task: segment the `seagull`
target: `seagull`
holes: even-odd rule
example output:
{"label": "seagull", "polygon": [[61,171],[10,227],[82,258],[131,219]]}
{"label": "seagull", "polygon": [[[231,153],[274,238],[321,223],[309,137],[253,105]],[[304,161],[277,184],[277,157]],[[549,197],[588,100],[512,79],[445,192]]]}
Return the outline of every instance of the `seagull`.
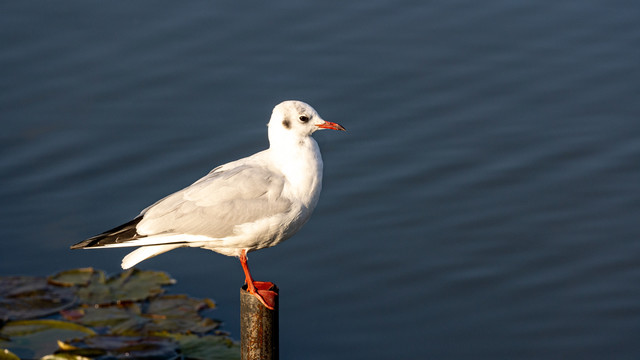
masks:
{"label": "seagull", "polygon": [[144,260],[180,247],[192,247],[208,249],[224,255],[238,257],[244,271],[247,290],[269,309],[273,310],[275,305],[274,283],[254,281],[248,267],[247,254],[252,251],[274,246],[294,235],[309,219],[317,203],[321,191],[323,164],[318,144],[311,136],[316,130],[327,129],[345,131],[344,127],[336,123],[323,120],[311,106],[301,101],[290,100],[278,104],[273,110],[268,126],[269,148],[250,156],[217,167],[191,185],[165,197],[145,209],[131,221],[71,246],[71,249],[87,248],[140,247],[124,257],[122,261],[122,269],[128,269]]}

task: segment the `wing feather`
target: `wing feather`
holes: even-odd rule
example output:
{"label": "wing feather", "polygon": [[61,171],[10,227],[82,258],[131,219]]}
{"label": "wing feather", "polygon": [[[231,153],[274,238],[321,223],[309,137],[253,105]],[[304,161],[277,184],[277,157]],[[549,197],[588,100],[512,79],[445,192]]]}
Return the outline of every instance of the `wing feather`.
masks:
{"label": "wing feather", "polygon": [[293,203],[283,195],[285,180],[283,176],[263,167],[245,164],[233,167],[226,166],[216,169],[192,185],[161,200],[143,211],[143,218],[137,226],[137,232],[143,236],[171,233],[176,233],[206,236],[212,238],[222,238],[234,235],[238,226],[288,212]]}

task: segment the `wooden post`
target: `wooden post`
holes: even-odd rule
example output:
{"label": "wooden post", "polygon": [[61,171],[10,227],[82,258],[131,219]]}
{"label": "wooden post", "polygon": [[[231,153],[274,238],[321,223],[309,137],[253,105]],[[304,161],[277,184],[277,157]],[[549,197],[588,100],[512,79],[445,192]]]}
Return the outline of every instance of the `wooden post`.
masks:
{"label": "wooden post", "polygon": [[[279,356],[279,335],[278,312],[279,303],[277,294],[275,298],[275,310],[268,310],[257,298],[246,291],[246,284],[240,289],[241,343],[241,360],[278,360]],[[276,286],[273,290],[278,294],[278,289]]]}

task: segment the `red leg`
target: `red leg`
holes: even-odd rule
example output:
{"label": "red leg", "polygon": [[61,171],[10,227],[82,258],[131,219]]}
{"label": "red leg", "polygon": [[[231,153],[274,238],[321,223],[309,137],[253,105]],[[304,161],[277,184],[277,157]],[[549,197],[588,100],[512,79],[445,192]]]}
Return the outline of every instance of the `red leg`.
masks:
{"label": "red leg", "polygon": [[266,307],[271,310],[275,310],[275,297],[277,294],[271,290],[275,285],[270,282],[266,282],[254,281],[251,275],[249,270],[247,261],[246,250],[242,250],[241,254],[239,258],[245,275],[245,281],[247,285],[247,291],[252,294]]}

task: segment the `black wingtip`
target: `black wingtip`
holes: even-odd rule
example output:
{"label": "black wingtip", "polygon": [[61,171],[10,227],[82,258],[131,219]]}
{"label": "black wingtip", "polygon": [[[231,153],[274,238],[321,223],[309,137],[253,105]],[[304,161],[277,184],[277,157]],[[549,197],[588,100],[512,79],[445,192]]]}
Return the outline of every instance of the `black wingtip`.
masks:
{"label": "black wingtip", "polygon": [[142,220],[142,216],[140,216],[128,222],[110,230],[72,245],[69,249],[77,249],[99,247],[116,243],[121,243],[138,238],[140,237],[136,230],[137,224]]}
{"label": "black wingtip", "polygon": [[71,246],[70,245],[70,249],[79,249],[87,247],[89,247],[90,241],[92,239],[89,239],[82,241]]}

